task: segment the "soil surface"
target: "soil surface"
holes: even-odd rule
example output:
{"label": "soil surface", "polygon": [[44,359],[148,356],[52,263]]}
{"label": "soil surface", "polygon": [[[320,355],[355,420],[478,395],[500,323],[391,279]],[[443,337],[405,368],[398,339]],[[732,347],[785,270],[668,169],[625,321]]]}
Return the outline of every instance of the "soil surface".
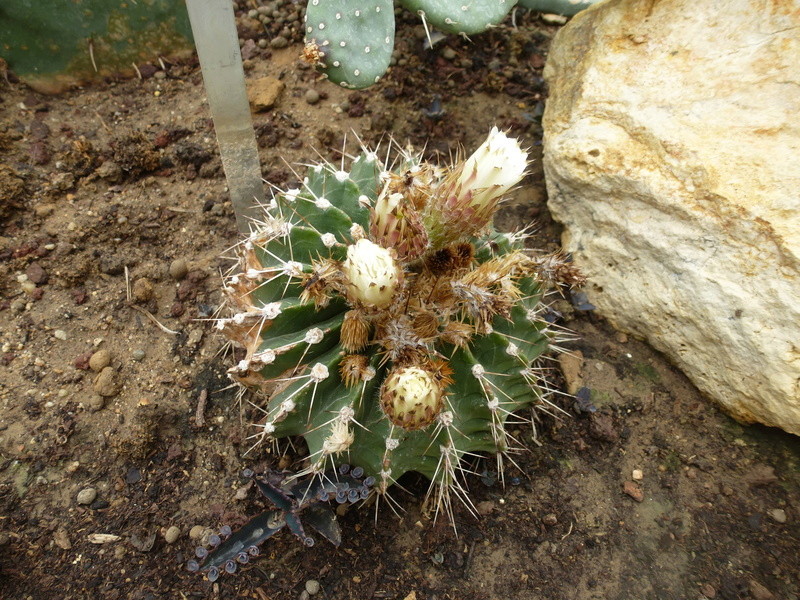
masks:
{"label": "soil surface", "polygon": [[[106,82],[55,97],[40,96],[14,81],[0,81],[0,364],[0,598],[248,598],[405,599],[796,599],[800,593],[800,442],[777,430],[741,426],[721,413],[656,351],[612,329],[593,311],[576,311],[566,299],[555,302],[576,339],[553,365],[553,386],[564,391],[557,401],[568,414],[542,421],[535,441],[529,428],[514,433],[526,446],[501,487],[488,460],[473,467],[484,475],[467,481],[480,518],[456,509],[457,535],[442,518],[434,523],[419,507],[427,482],[410,476],[398,494],[402,516],[355,507],[341,514],[344,542],[338,549],[322,541],[308,550],[283,531],[264,546],[261,558],[213,584],[184,568],[198,542],[188,533],[238,524],[264,508],[263,499],[240,478],[242,468],[277,467],[280,457],[263,453],[243,459],[249,414],[225,375],[232,362],[208,320],[222,301],[220,273],[228,269],[237,235],[197,63],[140,65],[142,79]],[[396,64],[378,86],[355,93],[336,87],[299,62],[298,5],[276,2],[277,13],[267,30],[243,11],[239,24],[248,78],[276,77],[286,85],[273,108],[254,115],[265,179],[280,187],[298,181],[292,165],[318,159],[346,162],[358,143],[410,142],[435,161],[478,145],[494,124],[508,130],[532,150],[531,173],[498,217],[498,226],[512,231],[538,222],[538,247],[556,249],[561,231],[548,215],[540,158],[541,114],[545,92],[541,72],[555,26],[525,12],[472,42],[450,35],[426,50],[423,27],[408,14],[399,19]]]}

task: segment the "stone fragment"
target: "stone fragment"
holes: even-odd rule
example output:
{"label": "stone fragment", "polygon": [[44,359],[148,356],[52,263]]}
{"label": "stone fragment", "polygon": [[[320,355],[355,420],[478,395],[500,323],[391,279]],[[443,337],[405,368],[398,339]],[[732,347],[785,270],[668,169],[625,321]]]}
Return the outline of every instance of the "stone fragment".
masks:
{"label": "stone fragment", "polygon": [[103,348],[93,353],[89,359],[89,368],[93,371],[98,373],[111,364],[111,354],[108,350]]}
{"label": "stone fragment", "polygon": [[642,502],[644,498],[644,494],[642,490],[636,482],[630,481],[625,481],[623,485],[623,489],[624,493],[628,495],[637,502]]}
{"label": "stone fragment", "polygon": [[153,296],[153,285],[147,277],[141,277],[135,281],[132,287],[132,293],[133,297],[136,302],[148,302]]}
{"label": "stone fragment", "polygon": [[768,515],[777,523],[783,524],[787,522],[787,516],[785,510],[780,508],[776,508],[768,511]]}
{"label": "stone fragment", "polygon": [[311,597],[315,595],[320,591],[320,585],[318,581],[312,579],[305,582],[305,589]]}
{"label": "stone fragment", "polygon": [[170,526],[166,531],[164,535],[165,540],[168,544],[172,544],[179,538],[181,533],[180,529],[176,526]]}
{"label": "stone fragment", "polygon": [[79,505],[89,505],[94,501],[97,496],[97,490],[92,487],[88,487],[83,489],[78,492],[76,500]]}
{"label": "stone fragment", "polygon": [[267,76],[261,78],[249,81],[247,91],[248,98],[252,109],[256,112],[266,111],[273,107],[285,86],[283,82],[274,77]]}
{"label": "stone fragment", "polygon": [[764,586],[760,583],[755,580],[749,580],[749,590],[752,597],[756,600],[770,600],[774,598],[774,595]]}
{"label": "stone fragment", "polygon": [[190,529],[189,534],[190,539],[195,540],[199,540],[203,535],[207,527],[200,525],[195,525]]}
{"label": "stone fragment", "polygon": [[48,279],[48,275],[38,262],[32,262],[26,269],[25,273],[27,276],[28,280],[37,285],[42,285],[47,283]]}
{"label": "stone fragment", "polygon": [[564,379],[567,393],[574,395],[583,384],[582,367],[583,369],[584,358],[582,352],[578,350],[572,350],[574,351],[559,353],[558,360]]}
{"label": "stone fragment", "polygon": [[545,71],[550,90],[544,120],[544,163],[551,212],[565,227],[563,243],[589,280],[588,298],[617,328],[643,338],[677,364],[700,389],[742,422],[758,421],[800,435],[800,222],[800,129],[796,128],[800,105],[800,82],[800,13],[781,4],[747,0],[731,0],[722,12],[717,5],[686,0],[609,0],[575,16],[554,38]]}
{"label": "stone fragment", "polygon": [[181,258],[172,261],[169,267],[169,273],[172,278],[179,281],[185,278],[188,273],[188,268],[187,264],[185,260]]}
{"label": "stone fragment", "polygon": [[320,93],[313,89],[309,89],[304,93],[304,98],[307,103],[311,105],[314,105],[318,103],[320,99]]}
{"label": "stone fragment", "polygon": [[107,366],[101,370],[95,379],[93,385],[94,390],[100,397],[113,397],[119,393],[119,385],[116,377],[116,373],[113,367]]}

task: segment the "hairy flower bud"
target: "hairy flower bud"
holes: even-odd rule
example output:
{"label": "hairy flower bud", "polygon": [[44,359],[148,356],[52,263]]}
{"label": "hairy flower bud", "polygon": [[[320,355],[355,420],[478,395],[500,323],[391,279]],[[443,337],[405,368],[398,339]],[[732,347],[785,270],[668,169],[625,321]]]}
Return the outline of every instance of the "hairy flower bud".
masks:
{"label": "hairy flower bud", "polygon": [[413,366],[392,368],[384,381],[380,396],[383,409],[390,420],[396,425],[408,430],[422,429],[432,423],[442,409],[444,402],[444,396],[442,387],[433,374],[419,367]]}
{"label": "hairy flower bud", "polygon": [[427,247],[428,237],[419,215],[411,200],[407,199],[400,193],[392,193],[388,185],[384,188],[371,212],[370,233],[371,238],[383,246],[394,248],[400,260],[413,260],[421,256]]}
{"label": "hairy flower bud", "polygon": [[527,166],[527,152],[522,150],[517,140],[493,127],[486,141],[465,161],[453,170],[441,185],[435,197],[431,201],[425,221],[426,227],[430,231],[433,244],[437,248],[463,237],[476,234],[490,223],[503,195],[520,182]]}
{"label": "hairy flower bud", "polygon": [[347,250],[347,259],[342,263],[341,270],[345,276],[348,293],[351,300],[359,302],[366,306],[384,308],[390,304],[397,286],[400,275],[400,269],[390,251],[366,239],[359,239],[356,243],[349,246]]}

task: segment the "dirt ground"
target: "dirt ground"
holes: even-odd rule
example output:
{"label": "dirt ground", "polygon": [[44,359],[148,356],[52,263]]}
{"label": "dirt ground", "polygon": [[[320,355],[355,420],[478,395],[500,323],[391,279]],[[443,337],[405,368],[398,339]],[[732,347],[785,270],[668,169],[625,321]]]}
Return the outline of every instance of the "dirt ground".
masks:
{"label": "dirt ground", "polygon": [[[339,549],[322,542],[307,550],[286,532],[273,537],[258,560],[213,584],[184,568],[197,543],[187,535],[193,527],[236,526],[265,506],[238,476],[242,468],[276,466],[277,457],[264,454],[242,459],[246,422],[225,373],[231,361],[207,319],[222,302],[220,273],[227,269],[237,236],[197,64],[140,65],[143,80],[110,81],[53,97],[39,96],[13,80],[0,82],[0,471],[0,597],[9,599],[308,598],[308,589],[324,599],[383,598],[406,600],[797,598],[800,593],[800,439],[777,430],[741,426],[721,413],[657,352],[609,327],[601,317],[558,302],[566,326],[578,333],[562,371],[553,368],[554,385],[583,390],[581,402],[564,395],[559,402],[571,416],[543,421],[536,446],[529,430],[516,433],[528,446],[502,488],[494,479],[491,461],[475,466],[486,475],[467,481],[481,519],[457,510],[458,538],[445,521],[432,522],[419,508],[427,482],[411,477],[398,497],[406,512],[401,517],[353,507],[341,517],[344,541]],[[543,64],[555,26],[520,12],[515,21],[468,42],[452,35],[426,50],[421,26],[408,16],[399,24],[396,65],[378,86],[354,94],[323,81],[297,61],[299,35],[290,17],[268,31],[241,18],[248,78],[278,77],[286,86],[273,109],[254,115],[265,179],[283,187],[297,180],[290,165],[324,158],[339,162],[345,134],[349,150],[355,148],[355,132],[367,145],[391,137],[423,148],[433,160],[478,145],[494,124],[509,130],[533,150],[532,172],[498,218],[500,228],[518,229],[536,221],[538,247],[557,248],[560,231],[548,216],[540,156]],[[175,542],[164,539],[169,527],[181,530]],[[197,426],[196,413],[204,397],[203,426]],[[290,45],[264,43],[281,34]],[[295,5],[277,3],[289,17]]]}

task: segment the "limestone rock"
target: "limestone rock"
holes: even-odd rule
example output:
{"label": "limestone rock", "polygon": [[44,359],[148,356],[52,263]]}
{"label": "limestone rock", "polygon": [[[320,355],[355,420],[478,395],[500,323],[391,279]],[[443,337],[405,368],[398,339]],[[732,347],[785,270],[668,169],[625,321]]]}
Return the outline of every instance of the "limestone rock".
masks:
{"label": "limestone rock", "polygon": [[248,82],[247,87],[247,93],[250,104],[253,110],[257,112],[268,110],[274,106],[285,85],[282,81],[274,77],[269,76],[256,79]]}
{"label": "limestone rock", "polygon": [[800,435],[800,137],[800,13],[795,4],[757,0],[727,0],[721,4],[673,0],[607,0],[577,15],[554,39],[545,72],[551,90],[545,114],[545,170],[552,214],[565,225],[564,243],[590,281],[589,298],[618,328],[638,335],[671,358],[699,388],[742,422],[759,421]]}

